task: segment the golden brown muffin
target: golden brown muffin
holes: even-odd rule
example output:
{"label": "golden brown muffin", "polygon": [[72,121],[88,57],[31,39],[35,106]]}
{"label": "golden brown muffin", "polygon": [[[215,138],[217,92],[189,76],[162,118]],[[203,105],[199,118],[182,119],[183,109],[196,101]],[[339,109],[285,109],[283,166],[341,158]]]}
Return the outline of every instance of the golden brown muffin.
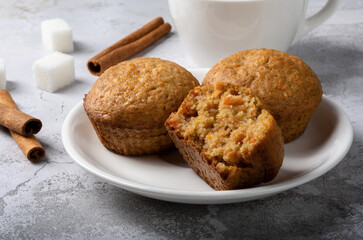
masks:
{"label": "golden brown muffin", "polygon": [[182,67],[172,62],[156,58],[141,57],[128,61],[122,62],[110,68],[101,75],[96,81],[89,92],[84,99],[84,108],[100,140],[105,147],[116,153],[126,155],[137,155],[155,153],[171,146],[172,142],[167,133],[163,124],[171,112],[176,111],[190,89],[200,85],[192,74]]}
{"label": "golden brown muffin", "polygon": [[251,88],[253,93],[259,98],[266,108],[274,117],[281,129],[285,143],[292,141],[302,135],[306,128],[309,121],[322,99],[322,89],[321,84],[317,76],[308,65],[299,58],[281,51],[270,49],[253,49],[239,52],[219,61],[206,75],[203,81],[202,85],[212,85],[217,82],[227,82],[242,85],[240,86]]}
{"label": "golden brown muffin", "polygon": [[185,160],[198,175],[213,188],[217,190],[225,190],[250,187],[273,179],[277,174],[282,164],[284,153],[284,144],[280,129],[271,114],[263,108],[258,98],[252,95],[249,89],[226,83],[217,83],[210,86],[197,87],[190,91],[188,95],[179,108],[177,112],[170,115],[165,125],[171,137]]}

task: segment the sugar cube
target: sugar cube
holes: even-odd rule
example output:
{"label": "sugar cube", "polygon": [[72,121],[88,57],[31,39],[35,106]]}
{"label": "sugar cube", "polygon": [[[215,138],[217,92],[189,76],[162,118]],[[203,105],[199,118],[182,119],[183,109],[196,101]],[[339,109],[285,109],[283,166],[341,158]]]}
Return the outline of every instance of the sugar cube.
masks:
{"label": "sugar cube", "polygon": [[0,90],[3,89],[7,88],[6,87],[6,76],[5,67],[5,63],[3,59],[0,59]]}
{"label": "sugar cube", "polygon": [[55,52],[50,55],[44,57],[35,61],[32,68],[33,70],[33,77],[35,81],[37,87],[43,90],[50,92],[54,92],[63,87],[72,83],[74,80],[75,75],[74,60],[73,56],[58,52]]}
{"label": "sugar cube", "polygon": [[48,48],[53,51],[58,51],[68,53],[73,51],[73,45],[72,30],[68,24],[65,20],[58,18],[46,20],[41,23],[41,29],[42,41],[44,45]]}

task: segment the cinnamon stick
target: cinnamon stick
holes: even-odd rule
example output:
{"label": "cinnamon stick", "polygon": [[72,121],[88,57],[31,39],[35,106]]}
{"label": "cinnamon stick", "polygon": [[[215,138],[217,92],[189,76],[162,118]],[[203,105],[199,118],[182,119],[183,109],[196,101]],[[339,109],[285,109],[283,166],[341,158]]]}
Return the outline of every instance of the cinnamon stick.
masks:
{"label": "cinnamon stick", "polygon": [[160,16],[145,25],[141,28],[132,33],[104,50],[89,60],[87,64],[89,71],[93,74],[99,76],[106,70],[110,67],[122,61],[127,59],[136,54],[150,45],[155,42],[171,30],[171,25],[168,23],[164,23],[164,21]]}
{"label": "cinnamon stick", "polygon": [[41,158],[45,156],[45,150],[35,137],[36,136],[32,135],[29,137],[25,137],[11,130],[9,130],[12,136],[18,145],[19,147],[30,161],[34,162]]}
{"label": "cinnamon stick", "polygon": [[35,134],[39,132],[42,126],[42,124],[40,120],[22,112],[16,109],[5,105],[0,103],[0,125],[1,125],[16,132],[21,135],[25,136],[29,136],[33,134]]}
{"label": "cinnamon stick", "polygon": [[[45,151],[44,149],[34,136],[34,135],[29,136],[31,137],[26,137],[21,135],[14,131],[9,129],[10,132],[15,141],[30,161],[35,161],[45,156]],[[9,93],[5,90],[0,90],[0,103],[7,106],[8,107],[18,110],[18,109],[14,101]]]}

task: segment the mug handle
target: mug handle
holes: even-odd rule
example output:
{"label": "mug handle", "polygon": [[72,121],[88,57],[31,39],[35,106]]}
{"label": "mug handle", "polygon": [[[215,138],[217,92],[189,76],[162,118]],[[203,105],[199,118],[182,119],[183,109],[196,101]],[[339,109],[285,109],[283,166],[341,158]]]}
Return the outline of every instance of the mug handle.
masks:
{"label": "mug handle", "polygon": [[331,17],[336,10],[338,5],[339,0],[328,0],[327,2],[321,10],[314,15],[306,19],[305,20],[299,30],[292,43],[293,44],[295,44],[302,37],[327,20],[327,19]]}

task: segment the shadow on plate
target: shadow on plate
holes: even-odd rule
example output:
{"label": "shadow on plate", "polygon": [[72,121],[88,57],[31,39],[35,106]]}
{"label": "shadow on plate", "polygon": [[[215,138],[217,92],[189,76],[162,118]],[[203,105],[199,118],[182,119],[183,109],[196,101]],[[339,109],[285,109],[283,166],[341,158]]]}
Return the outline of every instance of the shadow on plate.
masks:
{"label": "shadow on plate", "polygon": [[168,151],[166,151],[157,155],[160,159],[173,165],[175,165],[179,167],[189,168],[189,165],[185,162],[183,158],[180,154],[177,149],[173,148]]}

